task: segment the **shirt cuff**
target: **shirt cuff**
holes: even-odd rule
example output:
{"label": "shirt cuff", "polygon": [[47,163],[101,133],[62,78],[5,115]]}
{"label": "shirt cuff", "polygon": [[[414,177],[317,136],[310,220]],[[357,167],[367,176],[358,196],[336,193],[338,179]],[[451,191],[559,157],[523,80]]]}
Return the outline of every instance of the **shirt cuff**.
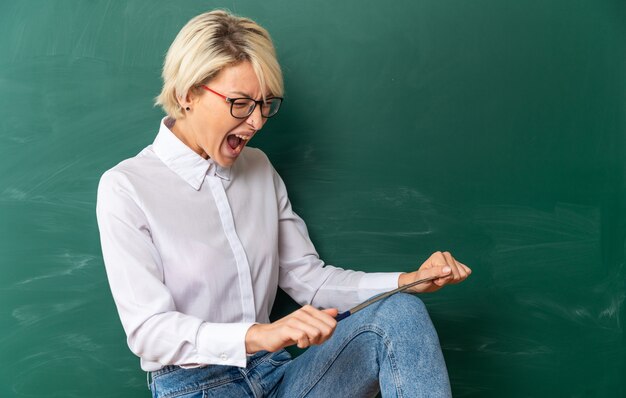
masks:
{"label": "shirt cuff", "polygon": [[398,288],[398,284],[399,276],[403,273],[399,272],[395,272],[391,273],[367,273],[360,279],[358,287],[358,295],[360,301],[364,301],[372,297],[372,296],[387,292],[394,289]]}
{"label": "shirt cuff", "polygon": [[247,358],[245,344],[245,337],[248,330],[254,323],[210,323],[206,322],[201,325],[197,335],[196,346],[203,363],[218,365],[225,365],[241,367],[246,367],[247,363]]}

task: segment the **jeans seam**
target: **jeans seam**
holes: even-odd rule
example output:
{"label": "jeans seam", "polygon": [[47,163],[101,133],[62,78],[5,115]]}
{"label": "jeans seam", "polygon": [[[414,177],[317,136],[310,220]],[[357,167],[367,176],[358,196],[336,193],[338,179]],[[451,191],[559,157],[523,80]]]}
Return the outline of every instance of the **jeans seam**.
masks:
{"label": "jeans seam", "polygon": [[153,371],[150,372],[152,379],[171,373],[179,369],[182,369],[178,366],[174,365],[166,365],[160,369]]}
{"label": "jeans seam", "polygon": [[[355,330],[344,342],[336,352],[336,354],[331,358],[328,361],[322,368],[323,370],[319,374],[315,381],[308,386],[299,397],[303,398],[315,387],[330,368],[337,358],[340,355],[350,342],[360,335],[369,332],[379,335],[383,340],[385,346],[389,349],[388,339],[383,331],[372,325],[366,325],[368,326],[363,326]],[[393,372],[396,383],[396,387],[398,390],[398,379],[397,370]]]}
{"label": "jeans seam", "polygon": [[393,352],[392,342],[388,340],[386,336],[381,336],[385,345],[387,349],[387,356],[389,360],[392,375],[395,382],[396,392],[398,397],[401,398],[404,396],[401,385],[402,383],[397,366],[395,356]]}
{"label": "jeans seam", "polygon": [[254,398],[257,398],[257,394],[256,394],[254,386],[250,380],[249,381],[248,375],[250,370],[240,368],[238,369],[241,374],[243,379],[246,383]]}

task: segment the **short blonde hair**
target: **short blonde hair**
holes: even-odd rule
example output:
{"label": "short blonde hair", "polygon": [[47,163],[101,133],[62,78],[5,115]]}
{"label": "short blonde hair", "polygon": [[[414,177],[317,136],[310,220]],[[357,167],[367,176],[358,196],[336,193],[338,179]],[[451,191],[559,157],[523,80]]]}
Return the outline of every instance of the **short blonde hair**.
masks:
{"label": "short blonde hair", "polygon": [[166,55],[162,72],[163,84],[162,90],[154,105],[160,105],[167,114],[175,119],[183,118],[184,114],[177,98],[185,98],[190,90],[197,90],[200,85],[205,84],[223,69],[246,61],[250,62],[256,74],[264,97],[269,94],[282,97],[284,88],[282,74],[270,35],[266,30],[250,19],[236,16],[224,10],[215,10],[194,17],[183,27],[171,45]]}

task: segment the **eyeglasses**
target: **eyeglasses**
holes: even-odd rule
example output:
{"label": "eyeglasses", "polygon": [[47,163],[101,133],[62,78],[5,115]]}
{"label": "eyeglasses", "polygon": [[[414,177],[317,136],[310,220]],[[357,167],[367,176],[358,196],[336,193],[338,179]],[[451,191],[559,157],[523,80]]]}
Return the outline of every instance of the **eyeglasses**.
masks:
{"label": "eyeglasses", "polygon": [[230,104],[230,113],[234,118],[245,119],[253,113],[257,105],[260,105],[261,113],[262,117],[269,118],[275,115],[280,108],[283,98],[277,97],[266,98],[266,101],[261,100],[257,101],[253,99],[245,97],[235,98],[231,98],[224,95],[209,88],[205,85],[201,85],[202,88],[223,98]]}

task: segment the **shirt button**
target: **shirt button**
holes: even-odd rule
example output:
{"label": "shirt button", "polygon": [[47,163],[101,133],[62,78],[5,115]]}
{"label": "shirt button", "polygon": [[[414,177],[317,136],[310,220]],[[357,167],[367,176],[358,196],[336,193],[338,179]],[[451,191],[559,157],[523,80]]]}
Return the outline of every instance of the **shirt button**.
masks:
{"label": "shirt button", "polygon": [[220,356],[220,358],[222,361],[226,361],[228,358],[226,354],[224,353],[223,352]]}

